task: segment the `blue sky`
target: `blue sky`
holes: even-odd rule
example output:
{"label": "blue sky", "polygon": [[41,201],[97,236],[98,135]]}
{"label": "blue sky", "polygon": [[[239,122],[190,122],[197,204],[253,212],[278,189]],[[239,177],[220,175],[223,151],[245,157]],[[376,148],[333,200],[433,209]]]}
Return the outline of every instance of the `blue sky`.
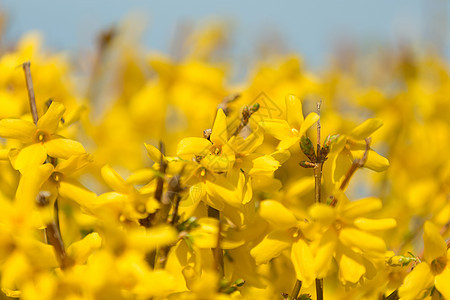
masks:
{"label": "blue sky", "polygon": [[[289,50],[300,53],[310,68],[319,68],[327,64],[329,55],[333,46],[341,36],[353,37],[363,51],[369,51],[378,45],[393,43],[400,37],[409,40],[419,49],[431,41],[437,33],[449,33],[449,22],[442,22],[440,15],[445,17],[449,14],[450,1],[440,0],[421,1],[417,0],[389,0],[367,1],[356,0],[336,1],[259,1],[247,0],[209,1],[201,0],[179,1],[148,1],[89,0],[67,1],[34,0],[18,1],[0,1],[0,6],[8,15],[7,41],[14,41],[29,30],[35,29],[44,33],[46,46],[56,50],[67,50],[74,53],[80,50],[93,47],[96,34],[101,30],[119,21],[132,12],[138,12],[147,18],[148,23],[142,37],[142,43],[146,49],[153,49],[167,52],[176,26],[185,20],[199,24],[209,20],[225,19],[233,24],[232,56],[242,59],[251,57],[257,42],[266,32],[276,32],[281,33]],[[445,53],[449,53],[449,42],[445,40],[444,47]]]}

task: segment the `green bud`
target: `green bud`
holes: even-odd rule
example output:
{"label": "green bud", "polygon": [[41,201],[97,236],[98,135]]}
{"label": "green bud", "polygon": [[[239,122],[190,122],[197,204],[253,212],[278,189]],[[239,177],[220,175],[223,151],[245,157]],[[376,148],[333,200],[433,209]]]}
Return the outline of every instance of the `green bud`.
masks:
{"label": "green bud", "polygon": [[316,156],[314,146],[312,142],[308,137],[302,135],[300,143],[300,147],[303,153],[309,158],[311,162],[315,162],[316,160]]}
{"label": "green bud", "polygon": [[260,106],[259,103],[255,103],[250,109],[250,112],[253,113],[254,113],[259,110]]}
{"label": "green bud", "polygon": [[338,139],[339,135],[340,134],[335,134],[337,135],[328,135],[324,141],[322,149],[323,148],[328,149],[328,152],[330,148],[333,143]]}

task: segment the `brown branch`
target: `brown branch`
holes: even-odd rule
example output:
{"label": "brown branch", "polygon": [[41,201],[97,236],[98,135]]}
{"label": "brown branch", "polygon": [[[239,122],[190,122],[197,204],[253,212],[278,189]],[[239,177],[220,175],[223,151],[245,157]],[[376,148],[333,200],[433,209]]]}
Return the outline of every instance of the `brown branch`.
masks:
{"label": "brown branch", "polygon": [[35,99],[35,95],[33,85],[31,74],[30,65],[31,65],[29,61],[22,63],[22,67],[24,71],[29,100],[30,108],[34,123],[37,124],[38,120],[38,115],[36,103]]}
{"label": "brown branch", "polygon": [[251,107],[244,106],[242,113],[241,121],[240,123],[233,134],[234,136],[238,135],[243,128],[248,124],[250,118],[253,114],[259,110],[260,106],[257,102],[256,104],[255,104]]}
{"label": "brown branch", "polygon": [[[47,243],[53,246],[58,260],[62,269],[64,269],[72,266],[74,263],[73,259],[66,253],[64,245],[59,227],[53,219],[46,226],[46,233]],[[48,197],[51,196],[44,192],[40,192],[37,197],[36,200],[38,206],[43,208],[49,205],[49,201]]]}
{"label": "brown branch", "polygon": [[303,282],[297,279],[293,290],[291,294],[291,299],[293,300],[297,300],[299,293],[301,289],[302,283]]}

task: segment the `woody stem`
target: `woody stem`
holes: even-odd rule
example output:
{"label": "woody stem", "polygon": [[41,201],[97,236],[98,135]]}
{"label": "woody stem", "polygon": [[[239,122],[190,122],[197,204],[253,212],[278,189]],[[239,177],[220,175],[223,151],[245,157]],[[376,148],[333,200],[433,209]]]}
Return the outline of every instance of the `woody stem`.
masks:
{"label": "woody stem", "polygon": [[33,85],[30,68],[30,62],[28,61],[22,64],[23,69],[25,74],[25,77],[27,88],[29,98],[30,108],[34,123],[37,124],[38,120],[37,105],[36,107],[35,95]]}

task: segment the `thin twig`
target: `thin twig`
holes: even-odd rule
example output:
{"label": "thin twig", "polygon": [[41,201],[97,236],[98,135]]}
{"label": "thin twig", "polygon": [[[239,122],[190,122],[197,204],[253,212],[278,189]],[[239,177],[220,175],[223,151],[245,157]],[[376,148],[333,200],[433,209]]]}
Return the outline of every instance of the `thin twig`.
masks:
{"label": "thin twig", "polygon": [[317,300],[323,300],[323,279],[321,278],[315,280],[316,286],[316,296]]}
{"label": "thin twig", "polygon": [[163,177],[165,173],[167,168],[167,164],[164,159],[165,152],[165,148],[164,144],[161,140],[159,144],[159,149],[161,153],[160,162],[160,175],[157,179],[157,184],[156,189],[154,194],[154,198],[159,202],[161,202],[162,198],[163,189],[164,183],[164,179]]}
{"label": "thin twig", "polygon": [[[67,255],[61,235],[60,231],[55,221],[53,220],[46,224],[46,237],[48,244],[53,246],[58,260],[62,269],[72,266],[74,262],[73,262],[72,258]],[[45,207],[49,205],[49,196],[48,192],[40,192],[36,199],[37,205],[41,207]]]}
{"label": "thin twig", "polygon": [[301,289],[302,283],[303,282],[297,279],[293,290],[291,294],[291,298],[292,300],[296,300],[298,297],[299,293]]}
{"label": "thin twig", "polygon": [[[322,171],[324,159],[321,154],[321,144],[320,146],[321,140],[321,130],[320,117],[317,123],[317,140],[316,159],[314,171],[315,185],[315,202],[320,204],[321,200],[321,185]],[[317,104],[317,110],[319,117],[320,115],[321,102],[320,100]]]}
{"label": "thin twig", "polygon": [[[326,159],[326,155],[322,155],[321,146],[321,129],[320,118],[317,122],[317,139],[316,160],[316,164],[314,169],[315,185],[315,202],[320,204],[321,200],[321,183],[323,164]],[[316,294],[317,300],[323,300],[323,278],[316,278],[315,283],[316,281]],[[320,112],[322,101],[320,100],[317,104],[317,112],[320,117]]]}
{"label": "thin twig", "polygon": [[233,134],[233,136],[234,136],[238,135],[243,128],[248,124],[250,118],[254,113],[258,111],[260,107],[258,103],[257,103],[250,107],[250,108],[246,106],[243,108],[241,120],[240,124],[238,126]]}
{"label": "thin twig", "polygon": [[35,99],[35,95],[33,85],[31,74],[30,65],[31,65],[29,61],[22,63],[22,67],[24,71],[25,75],[26,82],[29,99],[30,108],[34,123],[37,124],[38,120],[38,115],[36,103]]}

